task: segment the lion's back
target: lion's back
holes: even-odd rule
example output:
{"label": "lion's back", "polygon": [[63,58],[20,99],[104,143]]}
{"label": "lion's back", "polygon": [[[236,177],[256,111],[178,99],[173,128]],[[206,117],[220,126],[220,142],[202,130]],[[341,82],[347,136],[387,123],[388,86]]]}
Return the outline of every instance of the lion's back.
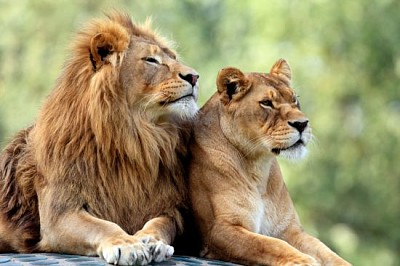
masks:
{"label": "lion's back", "polygon": [[[40,232],[37,195],[35,188],[35,179],[38,175],[35,163],[32,157],[32,152],[30,144],[29,135],[33,127],[22,130],[14,137],[12,141],[4,150],[0,156],[0,247],[0,251],[11,251],[8,249],[20,251],[33,251],[37,243],[40,239]],[[7,239],[9,244],[6,246],[1,244],[1,239]]]}

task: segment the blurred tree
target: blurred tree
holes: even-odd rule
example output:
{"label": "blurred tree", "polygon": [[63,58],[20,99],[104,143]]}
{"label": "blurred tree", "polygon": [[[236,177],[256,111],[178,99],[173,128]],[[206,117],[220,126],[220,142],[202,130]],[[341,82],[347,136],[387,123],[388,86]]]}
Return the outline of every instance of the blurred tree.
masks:
{"label": "blurred tree", "polygon": [[0,112],[0,148],[2,147],[2,143],[1,142],[4,138],[4,127],[2,121],[2,116]]}
{"label": "blurred tree", "polygon": [[305,2],[285,0],[222,1],[214,0],[117,1],[97,0],[71,1],[30,0],[16,1],[0,0],[0,26],[2,30],[0,41],[0,121],[4,128],[3,135],[0,128],[0,145],[19,129],[33,122],[42,101],[54,83],[66,57],[66,48],[74,32],[89,18],[102,15],[102,11],[115,8],[127,11],[138,21],[143,21],[148,16],[153,16],[155,24],[163,34],[176,41],[178,51],[185,62],[198,70],[201,76],[200,105],[215,92],[215,78],[221,67],[234,66],[247,71],[267,72],[276,59],[283,57],[288,60],[293,70],[295,87],[300,97],[304,111],[309,114],[316,138],[308,160],[294,164],[282,161],[285,178],[306,230],[317,236],[356,265],[400,265],[400,230],[397,225],[400,218],[400,168],[397,162],[400,151],[400,95],[399,91],[400,75],[400,2],[395,0],[347,1],[316,0]]}
{"label": "blurred tree", "polygon": [[[398,85],[400,81],[399,64],[400,49],[398,45],[400,38],[400,33],[395,25],[400,23],[399,11],[400,3],[395,1],[371,2],[356,1],[350,2],[340,1],[335,3],[327,2],[318,6],[311,15],[315,16],[292,33],[288,33],[294,41],[307,34],[312,28],[317,27],[311,34],[311,38],[317,42],[322,49],[320,56],[325,63],[317,81],[319,86],[314,88],[316,108],[325,114],[313,114],[314,120],[320,124],[317,136],[324,147],[312,161],[299,171],[307,176],[295,182],[294,195],[309,207],[309,214],[322,238],[329,239],[345,254],[355,253],[359,254],[357,265],[397,265],[400,246],[400,231],[396,228],[400,217],[399,207],[400,201],[400,169],[396,163],[399,152],[400,127],[395,126],[400,117],[400,96]],[[342,245],[335,235],[341,232],[352,239]],[[291,21],[290,27],[296,27],[299,21]],[[374,253],[374,258],[361,256]],[[343,223],[338,227],[334,225],[338,222]],[[291,10],[297,10],[297,6],[292,6]],[[332,14],[323,17],[319,14]]]}

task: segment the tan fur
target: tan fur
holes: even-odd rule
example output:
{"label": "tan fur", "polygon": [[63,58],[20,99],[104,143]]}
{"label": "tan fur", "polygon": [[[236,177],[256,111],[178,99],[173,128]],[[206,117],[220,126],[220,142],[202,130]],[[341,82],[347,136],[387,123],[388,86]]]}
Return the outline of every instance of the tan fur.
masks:
{"label": "tan fur", "polygon": [[239,69],[227,68],[220,71],[217,80],[218,92],[202,107],[193,131],[194,135],[191,144],[192,159],[190,165],[190,195],[195,218],[202,237],[202,255],[211,259],[219,259],[249,265],[349,265],[317,239],[303,232],[293,204],[285,186],[276,158],[278,154],[291,158],[303,157],[306,146],[312,136],[307,117],[301,112],[295,93],[290,87],[291,73],[289,66],[284,60],[279,60],[268,74],[254,73],[242,73]]}
{"label": "tan fur", "polygon": [[186,209],[186,190],[183,167],[191,120],[197,112],[197,73],[177,60],[176,55],[165,40],[152,31],[149,22],[142,26],[134,24],[127,15],[114,12],[106,18],[92,21],[76,37],[72,46],[71,57],[66,63],[55,88],[44,103],[36,123],[31,127],[21,131],[5,149],[0,158],[0,252],[61,252],[88,255],[99,255],[110,263],[126,265],[141,264],[168,259],[173,253],[173,248],[169,245],[182,230],[182,210]]}

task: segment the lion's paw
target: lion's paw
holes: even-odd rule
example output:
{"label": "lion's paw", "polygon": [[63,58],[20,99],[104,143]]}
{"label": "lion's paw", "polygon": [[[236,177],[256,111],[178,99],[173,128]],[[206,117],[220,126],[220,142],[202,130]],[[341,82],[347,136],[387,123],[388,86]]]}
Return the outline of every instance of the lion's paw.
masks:
{"label": "lion's paw", "polygon": [[161,241],[158,241],[155,243],[150,244],[150,250],[153,257],[153,259],[155,262],[159,262],[167,260],[171,258],[174,253],[174,248],[171,246],[166,244]]}
{"label": "lion's paw", "polygon": [[154,238],[151,236],[146,236],[142,238],[141,237],[141,241],[146,244],[149,248],[152,257],[155,262],[159,262],[164,261],[169,259],[173,256],[174,252],[174,248],[170,245],[166,244],[162,241],[158,241]]}
{"label": "lion's paw", "polygon": [[133,237],[125,237],[121,239],[117,238],[106,241],[99,249],[99,256],[101,257],[108,263],[116,265],[146,265],[151,262],[152,258],[148,245],[147,245]]}

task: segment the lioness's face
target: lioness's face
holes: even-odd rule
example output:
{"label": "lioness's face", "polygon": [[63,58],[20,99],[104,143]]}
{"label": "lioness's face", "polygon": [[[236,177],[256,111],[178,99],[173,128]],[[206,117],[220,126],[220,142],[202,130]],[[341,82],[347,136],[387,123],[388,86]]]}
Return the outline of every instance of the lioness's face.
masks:
{"label": "lioness's face", "polygon": [[[221,117],[221,124],[226,136],[230,135],[233,142],[247,155],[258,153],[267,153],[277,155],[282,155],[288,158],[301,158],[306,152],[306,145],[310,140],[312,136],[311,130],[308,119],[300,109],[298,99],[293,89],[290,88],[290,71],[286,77],[276,69],[267,74],[257,73],[252,73],[244,74],[237,69],[229,68],[221,71],[218,78],[218,84],[222,102],[224,103],[223,114]],[[290,70],[286,62],[280,60],[277,64],[285,64],[286,71]]]}
{"label": "lioness's face", "polygon": [[142,38],[132,37],[129,47],[126,53],[121,67],[120,78],[122,86],[127,92],[130,107],[135,108],[141,108],[146,111],[157,119],[166,116],[175,115],[184,118],[190,118],[194,116],[198,110],[196,102],[198,95],[198,81],[199,75],[195,70],[181,63],[176,57],[175,53],[167,47],[163,47],[156,43]]}

